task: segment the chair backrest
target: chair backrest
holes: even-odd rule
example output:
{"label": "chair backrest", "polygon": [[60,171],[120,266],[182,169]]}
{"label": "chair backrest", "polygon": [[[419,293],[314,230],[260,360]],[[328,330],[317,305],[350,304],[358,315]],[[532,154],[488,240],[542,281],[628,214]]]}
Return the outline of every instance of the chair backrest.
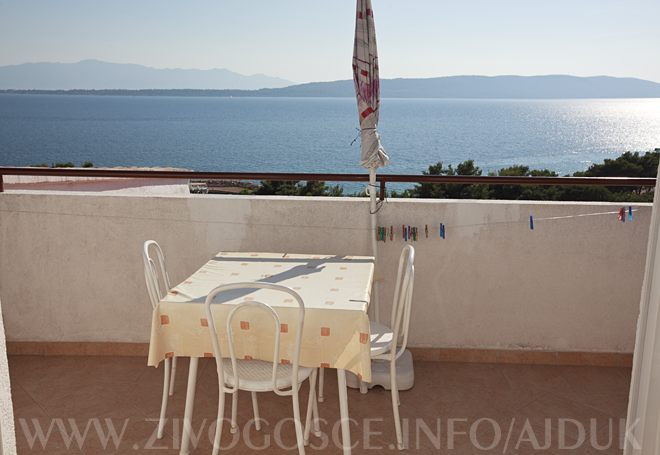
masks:
{"label": "chair backrest", "polygon": [[406,245],[401,252],[398,269],[391,315],[390,326],[393,332],[394,342],[390,353],[392,359],[398,358],[406,349],[408,338],[414,281],[414,248],[410,245]]}
{"label": "chair backrest", "polygon": [[[143,257],[145,280],[152,307],[156,307],[158,303],[167,293],[171,287],[170,281],[165,266],[165,257],[158,243],[153,240],[148,240],[144,243],[143,250]],[[151,257],[151,251],[155,252],[154,258]]]}
{"label": "chair backrest", "polygon": [[[221,293],[236,290],[250,290],[265,289],[277,291],[290,295],[298,305],[298,312],[297,316],[293,357],[290,361],[292,369],[292,383],[296,388],[299,366],[299,361],[305,310],[303,300],[297,292],[285,286],[271,283],[259,282],[245,282],[241,283],[232,283],[219,286],[210,292],[205,301],[205,305],[209,331],[211,338],[219,381],[223,380],[222,353],[215,321],[211,308],[214,298]],[[235,305],[227,317],[226,325],[228,348],[234,374],[234,388],[225,391],[232,392],[239,387],[240,378],[238,376],[237,359],[235,349],[235,336],[232,323],[237,315],[249,309],[257,310],[273,320],[274,341],[272,362],[273,364],[272,375],[273,391],[280,395],[287,395],[289,391],[283,391],[278,388],[276,379],[280,358],[280,340],[281,324],[279,316],[270,305],[254,300],[248,300]]]}

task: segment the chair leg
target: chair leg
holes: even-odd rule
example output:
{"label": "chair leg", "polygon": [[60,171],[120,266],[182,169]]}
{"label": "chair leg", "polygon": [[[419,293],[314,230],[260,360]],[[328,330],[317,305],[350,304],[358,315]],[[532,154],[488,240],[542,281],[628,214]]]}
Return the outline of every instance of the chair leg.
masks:
{"label": "chair leg", "polygon": [[217,416],[215,432],[213,446],[212,455],[217,455],[219,454],[222,429],[224,417],[224,409],[225,395],[222,384],[219,387],[219,396]]}
{"label": "chair leg", "polygon": [[169,387],[169,396],[173,396],[174,390],[176,373],[177,361],[177,357],[173,357],[172,360],[171,375]]}
{"label": "chair leg", "polygon": [[238,389],[237,389],[233,392],[232,397],[232,407],[231,424],[231,428],[230,430],[233,435],[237,432],[237,411],[238,393]]}
{"label": "chair leg", "polygon": [[320,402],[324,402],[324,372],[325,368],[320,368],[319,375],[319,388],[318,401]]}
{"label": "chair leg", "polygon": [[[304,430],[304,444],[306,447],[309,443],[309,437],[311,429],[312,424],[313,410],[314,408],[313,403],[316,399],[315,395],[316,379],[317,371],[315,368],[309,379],[309,387],[310,385],[308,400],[308,404],[307,408],[305,425]],[[316,421],[316,416],[314,416],[314,421]]]}
{"label": "chair leg", "polygon": [[313,410],[313,416],[314,434],[315,436],[321,438],[320,421],[317,399],[316,398],[316,393],[312,402]]}
{"label": "chair leg", "polygon": [[299,404],[299,399],[297,387],[294,384],[294,388],[292,396],[292,401],[295,427],[297,443],[299,455],[305,455],[304,441],[304,437],[303,430],[300,413]]}
{"label": "chair leg", "polygon": [[404,450],[404,447],[402,437],[402,432],[399,412],[398,393],[397,385],[396,380],[396,370],[393,362],[390,370],[391,382],[391,388],[392,402],[393,414],[395,426],[397,443],[397,448],[400,450]]}
{"label": "chair leg", "polygon": [[360,379],[358,379],[360,392],[362,394],[367,394],[368,390],[367,384],[363,381]]}
{"label": "chair leg", "polygon": [[253,411],[255,423],[255,429],[258,431],[262,430],[261,429],[261,425],[259,413],[257,394],[256,392],[251,392],[251,397],[252,401]]}
{"label": "chair leg", "polygon": [[164,379],[160,413],[158,426],[157,433],[157,439],[162,439],[163,435],[166,418],[166,413],[168,401],[168,394],[170,378],[170,359],[165,359],[164,364]]}

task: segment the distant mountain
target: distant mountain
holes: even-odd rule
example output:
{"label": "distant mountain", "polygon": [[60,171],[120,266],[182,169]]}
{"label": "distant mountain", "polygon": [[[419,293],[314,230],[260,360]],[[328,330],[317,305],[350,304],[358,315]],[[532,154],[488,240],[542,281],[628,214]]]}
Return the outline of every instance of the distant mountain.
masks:
{"label": "distant mountain", "polygon": [[[544,99],[579,98],[660,98],[660,83],[634,78],[618,78],[606,76],[582,77],[563,75],[541,76],[455,76],[420,79],[381,79],[381,96],[385,98],[437,98]],[[151,83],[149,89],[132,91],[122,90],[84,90],[77,90],[61,91],[23,90],[17,92],[25,93],[120,95],[124,94],[150,96],[219,96],[250,97],[354,97],[353,81],[349,80],[328,82],[317,82],[273,88],[225,90],[211,89],[184,89],[168,90],[160,89]],[[3,80],[3,68],[0,66],[0,88],[7,85]],[[196,71],[194,70],[154,70],[158,71]],[[32,86],[28,81],[23,81],[23,86]],[[48,75],[44,74],[42,78],[46,79]]]}
{"label": "distant mountain", "polygon": [[[503,98],[524,99],[541,98],[545,99],[560,98],[660,98],[660,83],[632,78],[618,78],[605,76],[587,77],[580,77],[565,75],[549,75],[545,76],[455,76],[420,79],[381,79],[381,97],[392,98]],[[353,82],[349,80],[341,81],[301,84],[283,88],[257,91],[260,95],[275,96],[324,96],[329,97],[354,96]]]}
{"label": "distant mountain", "polygon": [[47,90],[90,89],[234,89],[252,90],[262,88],[283,87],[291,85],[290,81],[261,74],[247,76],[224,69],[201,70],[197,69],[160,69],[134,64],[123,64],[111,63],[95,60],[85,60],[75,63],[30,63],[0,67],[0,89],[38,89]]}

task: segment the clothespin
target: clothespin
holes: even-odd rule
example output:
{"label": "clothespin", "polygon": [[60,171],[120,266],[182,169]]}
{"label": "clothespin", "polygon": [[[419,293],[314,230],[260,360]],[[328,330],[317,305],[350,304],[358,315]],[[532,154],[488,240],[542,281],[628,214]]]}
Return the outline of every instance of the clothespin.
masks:
{"label": "clothespin", "polygon": [[391,224],[390,229],[390,241],[393,241],[393,227]]}
{"label": "clothespin", "polygon": [[417,242],[417,227],[412,227],[412,231],[413,241]]}
{"label": "clothespin", "polygon": [[440,237],[443,239],[445,239],[445,226],[442,222],[440,225]]}
{"label": "clothespin", "polygon": [[533,215],[530,211],[529,221],[530,225],[530,230],[534,230],[534,222]]}
{"label": "clothespin", "polygon": [[618,213],[618,221],[625,222],[625,208],[623,207],[621,207]]}
{"label": "clothespin", "polygon": [[633,213],[632,206],[629,206],[628,211],[628,220],[632,222],[633,220]]}
{"label": "clothespin", "polygon": [[425,228],[425,238],[428,238],[428,233],[429,233],[428,229],[428,225],[426,223]]}
{"label": "clothespin", "polygon": [[407,241],[406,233],[406,229],[405,225],[402,225],[402,239],[403,237],[404,241]]}

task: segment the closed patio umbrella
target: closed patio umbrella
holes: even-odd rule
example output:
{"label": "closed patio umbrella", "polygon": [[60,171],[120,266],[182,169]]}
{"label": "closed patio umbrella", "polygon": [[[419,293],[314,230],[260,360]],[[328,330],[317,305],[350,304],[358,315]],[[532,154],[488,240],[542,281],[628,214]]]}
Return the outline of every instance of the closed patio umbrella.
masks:
{"label": "closed patio umbrella", "polygon": [[[377,243],[375,231],[377,226],[376,219],[377,204],[376,199],[376,170],[389,163],[389,158],[381,143],[377,128],[379,118],[380,92],[379,69],[373,11],[370,0],[357,0],[354,48],[352,67],[358,110],[361,135],[361,155],[360,164],[369,170],[369,186],[372,246],[374,256],[376,256]],[[376,292],[375,318],[379,321],[378,302],[378,297]]]}

